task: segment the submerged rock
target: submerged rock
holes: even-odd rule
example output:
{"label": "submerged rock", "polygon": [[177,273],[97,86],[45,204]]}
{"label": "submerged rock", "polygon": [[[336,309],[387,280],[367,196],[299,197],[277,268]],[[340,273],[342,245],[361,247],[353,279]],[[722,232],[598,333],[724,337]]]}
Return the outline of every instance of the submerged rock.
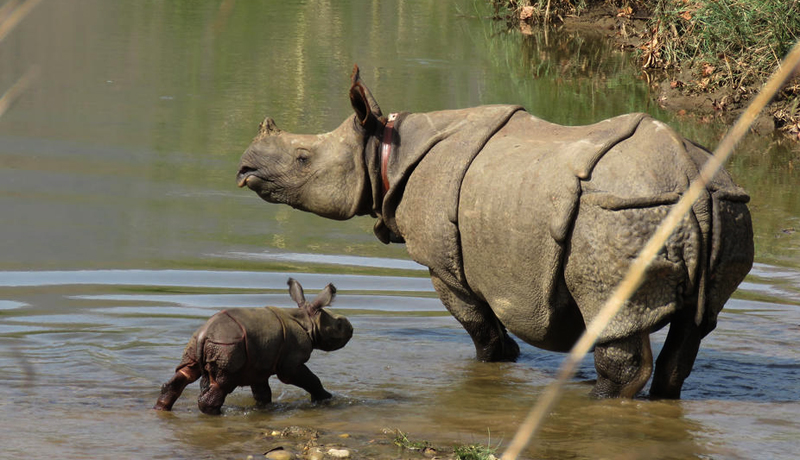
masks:
{"label": "submerged rock", "polygon": [[351,455],[350,451],[345,449],[333,449],[333,448],[328,450],[327,455],[334,458],[349,458]]}
{"label": "submerged rock", "polygon": [[297,458],[295,454],[290,451],[286,450],[281,447],[270,451],[265,454],[265,458],[271,460],[294,460]]}

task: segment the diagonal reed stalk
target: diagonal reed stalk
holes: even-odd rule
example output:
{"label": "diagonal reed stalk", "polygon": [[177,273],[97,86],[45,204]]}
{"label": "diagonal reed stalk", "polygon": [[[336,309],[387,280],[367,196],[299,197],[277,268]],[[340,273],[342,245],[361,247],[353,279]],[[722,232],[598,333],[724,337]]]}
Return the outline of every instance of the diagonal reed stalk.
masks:
{"label": "diagonal reed stalk", "polygon": [[0,42],[22,21],[41,0],[27,0],[22,4],[15,8],[13,7],[19,3],[15,0],[12,0],[0,7]]}
{"label": "diagonal reed stalk", "polygon": [[628,272],[573,348],[558,372],[557,379],[549,385],[518,429],[508,448],[502,456],[500,460],[513,460],[517,458],[540,429],[544,419],[550,412],[560,397],[565,383],[572,377],[578,364],[596,341],[600,334],[624,303],[635,291],[641,283],[644,272],[674,230],[713,177],[721,168],[737,144],[746,133],[758,114],[781,88],[787,79],[800,69],[800,40],[791,49],[782,63],[719,144],[714,154],[703,167],[698,178],[694,181],[679,202],[673,207],[639,255],[633,262]]}
{"label": "diagonal reed stalk", "polygon": [[[22,21],[41,0],[27,0],[21,4],[19,0],[11,0],[0,6],[0,42]],[[5,113],[12,104],[28,87],[33,79],[38,76],[38,67],[32,67],[9,89],[0,97],[0,118]]]}
{"label": "diagonal reed stalk", "polygon": [[0,97],[0,118],[19,96],[27,89],[33,79],[34,80],[38,75],[38,67],[31,67],[19,80]]}

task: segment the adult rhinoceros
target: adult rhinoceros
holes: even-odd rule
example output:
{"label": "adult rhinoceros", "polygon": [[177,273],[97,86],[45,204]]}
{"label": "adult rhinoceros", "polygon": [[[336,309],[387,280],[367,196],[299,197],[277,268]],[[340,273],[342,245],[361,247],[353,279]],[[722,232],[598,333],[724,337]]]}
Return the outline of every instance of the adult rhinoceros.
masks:
{"label": "adult rhinoceros", "polygon": [[[385,117],[355,67],[349,96],[355,113],[332,132],[313,136],[284,133],[267,117],[241,159],[237,180],[268,202],[282,203],[332,219],[348,219],[359,214],[376,216],[375,233],[382,242],[404,242],[411,257],[428,268],[440,300],[473,338],[479,359],[487,361],[515,360],[520,350],[506,329],[529,344],[548,350],[567,351],[593,319],[634,258],[708,158],[710,153],[645,114],[623,115],[588,126],[559,126],[532,116],[519,106],[499,105],[425,113],[400,113]],[[653,370],[649,334],[670,323],[668,337],[656,363],[650,395],[659,398],[679,398],[682,385],[691,370],[702,338],[715,328],[718,313],[752,266],[753,244],[747,194],[723,171],[718,174],[647,271],[645,282],[603,333],[593,351],[598,378],[592,392],[597,397],[632,397],[643,388]]]}

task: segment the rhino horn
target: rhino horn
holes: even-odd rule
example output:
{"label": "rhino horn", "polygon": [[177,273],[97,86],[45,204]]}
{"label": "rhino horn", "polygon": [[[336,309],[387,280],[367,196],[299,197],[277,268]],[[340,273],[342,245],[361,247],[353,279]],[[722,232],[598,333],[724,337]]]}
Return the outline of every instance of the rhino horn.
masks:
{"label": "rhino horn", "polygon": [[280,134],[281,130],[277,126],[272,118],[266,117],[259,125],[258,137],[269,136]]}

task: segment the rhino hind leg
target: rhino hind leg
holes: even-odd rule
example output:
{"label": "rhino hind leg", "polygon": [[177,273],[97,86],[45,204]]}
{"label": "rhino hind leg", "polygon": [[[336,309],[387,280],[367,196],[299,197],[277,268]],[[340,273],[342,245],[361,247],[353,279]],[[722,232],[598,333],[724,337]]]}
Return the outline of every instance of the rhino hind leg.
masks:
{"label": "rhino hind leg", "polygon": [[226,397],[229,393],[215,383],[211,383],[209,386],[207,391],[201,393],[198,399],[198,406],[201,411],[202,412],[209,415],[219,415],[221,412],[221,408],[224,403]]}
{"label": "rhino hind leg", "polygon": [[[236,386],[223,375],[221,375],[211,366],[207,366],[206,370],[201,381],[201,391],[198,397],[198,408],[204,413],[210,415],[219,415],[221,412],[221,408],[228,394],[232,393]],[[211,367],[210,371],[208,367]]]}
{"label": "rhino hind leg", "polygon": [[508,334],[505,328],[496,316],[487,303],[478,299],[466,296],[450,287],[433,273],[431,273],[432,282],[442,302],[448,310],[459,322],[471,336],[476,349],[477,359],[484,362],[516,361],[520,353],[519,346]]}
{"label": "rhino hind leg", "polygon": [[698,326],[693,316],[688,314],[691,310],[687,310],[682,314],[678,314],[673,318],[663,347],[656,361],[655,371],[650,390],[650,396],[654,399],[680,399],[682,385],[691,372],[701,342],[704,325]]}
{"label": "rhino hind leg", "polygon": [[186,386],[197,380],[201,375],[201,369],[197,362],[192,362],[178,369],[172,378],[162,386],[160,395],[156,403],[153,408],[159,410],[170,411],[174,403],[181,395]]}
{"label": "rhino hind leg", "polygon": [[631,337],[596,345],[594,353],[595,366],[597,373],[597,381],[591,393],[593,397],[604,398],[632,398],[642,389],[649,379],[653,369],[651,348],[649,338],[649,333],[645,332]]}

